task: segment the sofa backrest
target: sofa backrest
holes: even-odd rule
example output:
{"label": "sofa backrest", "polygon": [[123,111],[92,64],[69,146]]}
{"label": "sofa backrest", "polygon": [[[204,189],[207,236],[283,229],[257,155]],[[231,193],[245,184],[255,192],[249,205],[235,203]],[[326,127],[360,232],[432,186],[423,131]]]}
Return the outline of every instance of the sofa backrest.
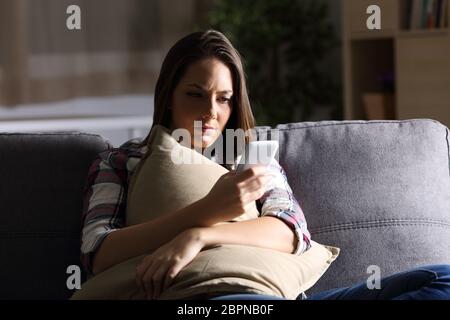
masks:
{"label": "sofa backrest", "polygon": [[[450,262],[450,189],[448,129],[436,121],[423,119],[399,121],[327,121],[284,124],[277,126],[280,144],[278,159],[285,170],[291,187],[305,214],[314,241],[342,248],[340,256],[308,294],[336,287],[350,285],[368,278],[367,268],[372,265],[379,266],[382,276],[420,265]],[[112,146],[99,136],[84,133],[0,134],[0,284],[0,299],[67,299],[74,292],[66,287],[67,267],[71,265],[79,266],[82,195],[88,169],[96,154]],[[257,127],[260,134],[270,127]]]}
{"label": "sofa backrest", "polygon": [[280,142],[279,159],[288,176],[288,180],[305,214],[312,237],[316,242],[341,247],[341,254],[321,279],[307,294],[366,281],[370,275],[380,271],[381,277],[416,266],[439,263],[450,263],[450,193],[448,128],[436,121],[425,119],[415,119],[400,121],[330,121],[295,123],[278,125]]}
{"label": "sofa backrest", "polygon": [[0,299],[66,299],[74,292],[67,288],[66,281],[70,274],[66,273],[70,265],[80,266],[80,236],[82,204],[82,192],[89,167],[97,153],[108,148],[109,144],[97,135],[78,133],[42,133],[36,134],[14,133],[0,133],[0,295]]}

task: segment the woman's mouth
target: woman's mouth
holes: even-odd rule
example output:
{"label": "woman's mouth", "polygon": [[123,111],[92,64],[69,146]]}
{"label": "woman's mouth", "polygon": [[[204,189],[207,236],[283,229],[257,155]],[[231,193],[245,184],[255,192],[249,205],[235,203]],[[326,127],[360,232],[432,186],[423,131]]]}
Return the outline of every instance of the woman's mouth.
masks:
{"label": "woman's mouth", "polygon": [[216,130],[216,129],[212,127],[204,126],[202,128],[202,133],[205,134],[209,134],[207,135],[214,134]]}

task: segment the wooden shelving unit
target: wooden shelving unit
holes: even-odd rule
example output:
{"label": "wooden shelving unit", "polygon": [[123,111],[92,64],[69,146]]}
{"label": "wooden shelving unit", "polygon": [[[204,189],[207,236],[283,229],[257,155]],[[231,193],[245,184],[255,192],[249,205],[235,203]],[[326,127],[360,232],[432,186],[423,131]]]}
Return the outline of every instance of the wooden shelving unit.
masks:
{"label": "wooden shelving unit", "polygon": [[[407,29],[407,8],[408,0],[343,0],[343,51],[345,99],[344,115],[346,119],[367,119],[363,101],[364,94],[374,92],[381,92],[379,77],[383,74],[394,74],[394,119],[429,118],[437,120],[450,127],[450,30],[448,26],[438,29]],[[381,30],[368,30],[366,26],[366,20],[368,16],[366,12],[367,6],[377,4],[381,9]],[[448,22],[450,14],[450,4],[446,13]]]}

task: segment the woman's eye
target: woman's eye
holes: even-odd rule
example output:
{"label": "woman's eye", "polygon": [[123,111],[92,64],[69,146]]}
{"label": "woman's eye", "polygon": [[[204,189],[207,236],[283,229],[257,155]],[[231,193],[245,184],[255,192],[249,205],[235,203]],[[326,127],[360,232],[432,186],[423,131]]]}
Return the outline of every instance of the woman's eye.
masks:
{"label": "woman's eye", "polygon": [[[187,92],[186,94],[191,97],[201,98],[202,96],[202,94],[197,92]],[[221,97],[217,99],[219,100],[218,101],[222,102],[223,103],[229,103],[231,100],[231,98],[225,97]]]}
{"label": "woman's eye", "polygon": [[201,94],[196,92],[188,92],[187,94],[188,96],[197,97],[201,97]]}

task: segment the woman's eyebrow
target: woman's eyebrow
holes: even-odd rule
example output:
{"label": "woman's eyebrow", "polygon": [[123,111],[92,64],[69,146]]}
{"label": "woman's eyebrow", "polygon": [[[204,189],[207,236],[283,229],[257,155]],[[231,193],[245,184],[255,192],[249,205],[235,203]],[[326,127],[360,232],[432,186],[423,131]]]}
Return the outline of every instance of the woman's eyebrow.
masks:
{"label": "woman's eyebrow", "polygon": [[[192,86],[204,91],[208,91],[206,89],[199,85],[194,83],[190,84],[188,84],[188,86]],[[220,93],[231,93],[232,95],[233,91],[231,90],[223,90],[221,91],[217,91]]]}

